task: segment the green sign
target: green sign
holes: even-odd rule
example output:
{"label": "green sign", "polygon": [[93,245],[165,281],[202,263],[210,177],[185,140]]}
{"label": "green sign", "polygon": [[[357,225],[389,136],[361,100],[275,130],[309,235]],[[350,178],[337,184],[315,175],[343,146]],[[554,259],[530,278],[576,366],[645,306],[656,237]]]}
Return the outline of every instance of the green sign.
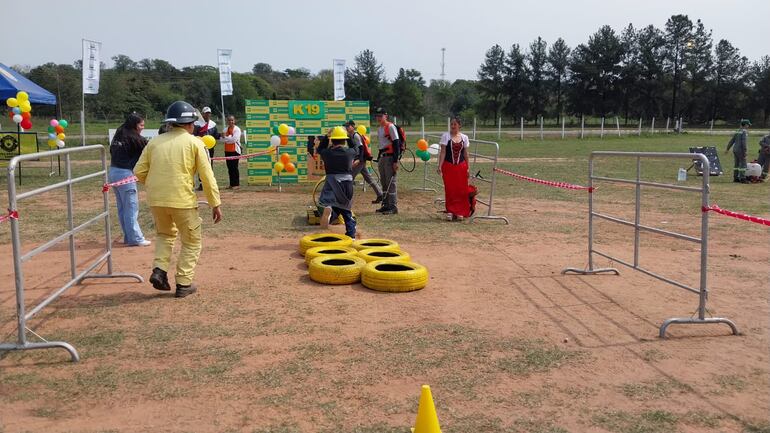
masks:
{"label": "green sign", "polygon": [[288,102],[288,114],[290,119],[303,120],[319,120],[326,117],[326,110],[325,101],[302,101],[292,100]]}

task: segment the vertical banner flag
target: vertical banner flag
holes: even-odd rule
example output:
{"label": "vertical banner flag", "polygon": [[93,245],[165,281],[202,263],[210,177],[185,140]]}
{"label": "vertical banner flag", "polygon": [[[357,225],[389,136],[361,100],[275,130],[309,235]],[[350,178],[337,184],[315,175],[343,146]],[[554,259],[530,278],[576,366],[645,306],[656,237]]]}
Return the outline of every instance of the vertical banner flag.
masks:
{"label": "vertical banner flag", "polygon": [[345,81],[345,59],[334,59],[333,62],[334,86],[334,101],[344,100],[346,96],[345,95],[344,81]]}
{"label": "vertical banner flag", "polygon": [[100,55],[101,43],[84,39],[82,49],[82,84],[83,94],[98,94],[99,90],[100,66]]}
{"label": "vertical banner flag", "polygon": [[220,81],[221,95],[225,96],[228,95],[233,95],[233,88],[231,76],[231,59],[232,49],[218,49],[218,61]]}

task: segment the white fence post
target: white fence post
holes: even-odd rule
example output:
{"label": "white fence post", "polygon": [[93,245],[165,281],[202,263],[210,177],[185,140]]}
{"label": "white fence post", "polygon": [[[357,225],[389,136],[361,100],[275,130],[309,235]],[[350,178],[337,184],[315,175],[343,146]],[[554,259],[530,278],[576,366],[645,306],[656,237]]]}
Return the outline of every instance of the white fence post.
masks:
{"label": "white fence post", "polygon": [[524,121],[523,117],[520,117],[520,140],[524,141]]}
{"label": "white fence post", "polygon": [[447,131],[448,133],[451,129],[451,117],[448,117],[447,120]]}
{"label": "white fence post", "polygon": [[619,120],[618,116],[615,116],[616,123],[616,127],[618,135],[618,137],[621,137],[621,132],[619,124]]}
{"label": "white fence post", "polygon": [[580,138],[583,139],[584,137],[584,115],[581,115],[581,127]]}
{"label": "white fence post", "polygon": [[477,119],[474,115],[473,124],[473,139],[476,139],[477,129]]}
{"label": "white fence post", "polygon": [[641,136],[642,128],[642,118],[640,117],[639,121],[638,132],[637,136]]}
{"label": "white fence post", "polygon": [[666,135],[667,134],[669,133],[670,117],[667,117],[665,131]]}
{"label": "white fence post", "polygon": [[564,139],[565,137],[565,116],[562,115],[562,127],[561,138]]}
{"label": "white fence post", "polygon": [[498,119],[498,131],[497,138],[500,139],[501,137],[501,127],[502,119],[501,115]]}
{"label": "white fence post", "polygon": [[655,117],[652,117],[651,124],[651,134],[654,135],[655,131]]}
{"label": "white fence post", "polygon": [[712,135],[713,135],[713,131],[714,121],[715,120],[711,119],[710,124],[709,134]]}
{"label": "white fence post", "polygon": [[603,139],[604,135],[604,130],[605,118],[603,117],[602,116],[601,121],[600,138]]}
{"label": "white fence post", "polygon": [[541,142],[544,138],[543,123],[543,116],[541,115],[539,116],[540,124],[540,138]]}
{"label": "white fence post", "polygon": [[425,125],[424,116],[421,116],[421,138],[425,139]]}

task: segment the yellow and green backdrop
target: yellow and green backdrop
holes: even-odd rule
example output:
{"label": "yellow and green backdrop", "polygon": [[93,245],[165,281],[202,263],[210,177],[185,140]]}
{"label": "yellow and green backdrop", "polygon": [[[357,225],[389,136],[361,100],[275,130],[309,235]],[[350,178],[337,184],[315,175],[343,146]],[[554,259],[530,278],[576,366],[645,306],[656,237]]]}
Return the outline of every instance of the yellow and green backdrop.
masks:
{"label": "yellow and green backdrop", "polygon": [[273,165],[278,159],[280,153],[288,153],[298,170],[294,173],[281,172],[280,183],[299,183],[308,181],[308,155],[306,151],[307,136],[324,135],[329,128],[341,125],[348,120],[353,120],[358,125],[364,125],[368,131],[370,124],[369,101],[318,101],[296,100],[246,100],[246,117],[247,153],[254,153],[270,148],[270,139],[278,125],[284,123],[295,128],[296,135],[288,137],[288,144],[279,148],[279,153],[248,158],[248,184],[253,185],[266,185],[278,182],[278,174],[273,170]]}

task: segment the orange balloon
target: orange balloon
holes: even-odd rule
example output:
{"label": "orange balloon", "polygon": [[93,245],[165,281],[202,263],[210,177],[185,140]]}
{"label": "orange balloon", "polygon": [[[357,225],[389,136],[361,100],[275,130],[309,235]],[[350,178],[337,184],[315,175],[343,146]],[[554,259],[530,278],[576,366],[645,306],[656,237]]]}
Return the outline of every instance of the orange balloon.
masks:
{"label": "orange balloon", "polygon": [[29,112],[22,112],[21,115],[23,120],[30,119],[31,117],[31,113]]}
{"label": "orange balloon", "polygon": [[419,150],[426,151],[428,148],[428,144],[426,140],[422,139],[421,139],[417,141],[417,147]]}
{"label": "orange balloon", "polygon": [[64,128],[62,126],[58,125],[55,128],[55,130],[57,134],[62,133],[64,132]]}
{"label": "orange balloon", "polygon": [[281,145],[287,145],[288,143],[288,136],[283,135],[282,137],[281,135]]}
{"label": "orange balloon", "polygon": [[286,171],[289,173],[293,173],[296,171],[296,167],[295,166],[292,162],[289,162],[284,165],[285,172]]}
{"label": "orange balloon", "polygon": [[280,160],[285,166],[291,162],[291,157],[286,153],[282,153],[280,156]]}

